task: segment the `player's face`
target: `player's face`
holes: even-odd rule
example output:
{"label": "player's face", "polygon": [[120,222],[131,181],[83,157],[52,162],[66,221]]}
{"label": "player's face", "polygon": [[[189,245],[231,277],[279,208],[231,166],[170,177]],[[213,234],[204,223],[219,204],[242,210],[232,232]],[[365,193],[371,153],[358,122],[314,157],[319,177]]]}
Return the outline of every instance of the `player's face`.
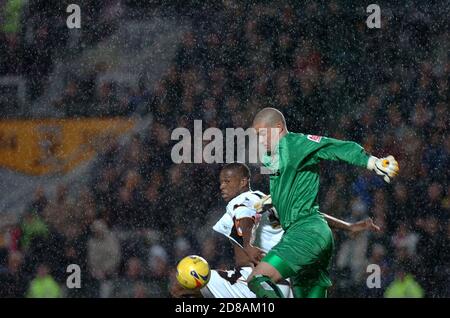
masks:
{"label": "player's face", "polygon": [[242,179],[240,175],[232,170],[226,169],[221,171],[220,176],[220,189],[222,197],[226,202],[228,202],[239,194],[240,194],[242,185]]}
{"label": "player's face", "polygon": [[281,135],[281,130],[283,129],[278,126],[280,125],[276,125],[276,127],[272,127],[269,125],[265,123],[256,123],[253,127],[256,131],[258,137],[258,141],[260,145],[262,145],[264,150],[267,152],[271,152],[273,151],[275,146],[277,145]]}

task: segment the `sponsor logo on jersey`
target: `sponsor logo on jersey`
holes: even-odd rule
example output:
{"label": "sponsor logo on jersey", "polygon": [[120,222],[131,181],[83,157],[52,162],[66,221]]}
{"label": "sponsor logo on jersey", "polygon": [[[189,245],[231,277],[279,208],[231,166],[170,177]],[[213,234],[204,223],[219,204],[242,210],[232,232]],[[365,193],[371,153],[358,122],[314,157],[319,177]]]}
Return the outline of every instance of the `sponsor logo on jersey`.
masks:
{"label": "sponsor logo on jersey", "polygon": [[320,142],[322,138],[321,136],[313,135],[307,135],[307,138],[312,141],[319,143]]}

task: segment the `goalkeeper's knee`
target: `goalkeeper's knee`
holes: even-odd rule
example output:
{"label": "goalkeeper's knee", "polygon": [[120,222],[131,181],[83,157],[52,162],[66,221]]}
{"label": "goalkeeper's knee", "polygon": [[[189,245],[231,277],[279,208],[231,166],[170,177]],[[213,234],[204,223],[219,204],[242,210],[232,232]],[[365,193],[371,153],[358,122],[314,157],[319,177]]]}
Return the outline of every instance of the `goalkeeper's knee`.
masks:
{"label": "goalkeeper's knee", "polygon": [[261,275],[256,275],[249,281],[248,285],[249,289],[254,293],[255,293],[258,298],[283,298],[283,295],[281,291],[278,287],[269,277]]}

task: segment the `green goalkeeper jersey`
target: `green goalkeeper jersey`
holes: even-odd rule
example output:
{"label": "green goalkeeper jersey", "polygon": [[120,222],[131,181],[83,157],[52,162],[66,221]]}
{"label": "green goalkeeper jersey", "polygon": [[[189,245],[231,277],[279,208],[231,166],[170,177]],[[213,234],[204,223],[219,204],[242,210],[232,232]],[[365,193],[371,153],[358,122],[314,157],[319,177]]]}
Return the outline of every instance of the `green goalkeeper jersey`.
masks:
{"label": "green goalkeeper jersey", "polygon": [[343,161],[357,166],[366,167],[368,162],[369,156],[360,145],[354,142],[338,140],[331,138],[295,133],[288,133],[280,139],[277,150],[269,156],[265,156],[263,162],[273,173],[270,177],[270,192],[282,226],[285,230],[293,223],[307,216],[319,213],[318,199],[319,181],[319,168],[318,163],[323,160]]}

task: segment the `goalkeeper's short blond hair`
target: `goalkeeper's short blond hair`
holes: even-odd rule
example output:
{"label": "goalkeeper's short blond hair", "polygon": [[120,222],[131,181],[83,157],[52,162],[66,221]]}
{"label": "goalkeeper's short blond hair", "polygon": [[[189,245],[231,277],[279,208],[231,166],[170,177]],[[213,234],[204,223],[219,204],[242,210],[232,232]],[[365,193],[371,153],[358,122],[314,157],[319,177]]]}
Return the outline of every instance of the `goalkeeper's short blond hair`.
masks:
{"label": "goalkeeper's short blond hair", "polygon": [[275,108],[269,107],[267,107],[258,112],[255,117],[253,121],[253,127],[254,125],[262,123],[267,124],[271,127],[275,127],[277,123],[281,123],[286,129],[286,121],[284,116],[281,111]]}

